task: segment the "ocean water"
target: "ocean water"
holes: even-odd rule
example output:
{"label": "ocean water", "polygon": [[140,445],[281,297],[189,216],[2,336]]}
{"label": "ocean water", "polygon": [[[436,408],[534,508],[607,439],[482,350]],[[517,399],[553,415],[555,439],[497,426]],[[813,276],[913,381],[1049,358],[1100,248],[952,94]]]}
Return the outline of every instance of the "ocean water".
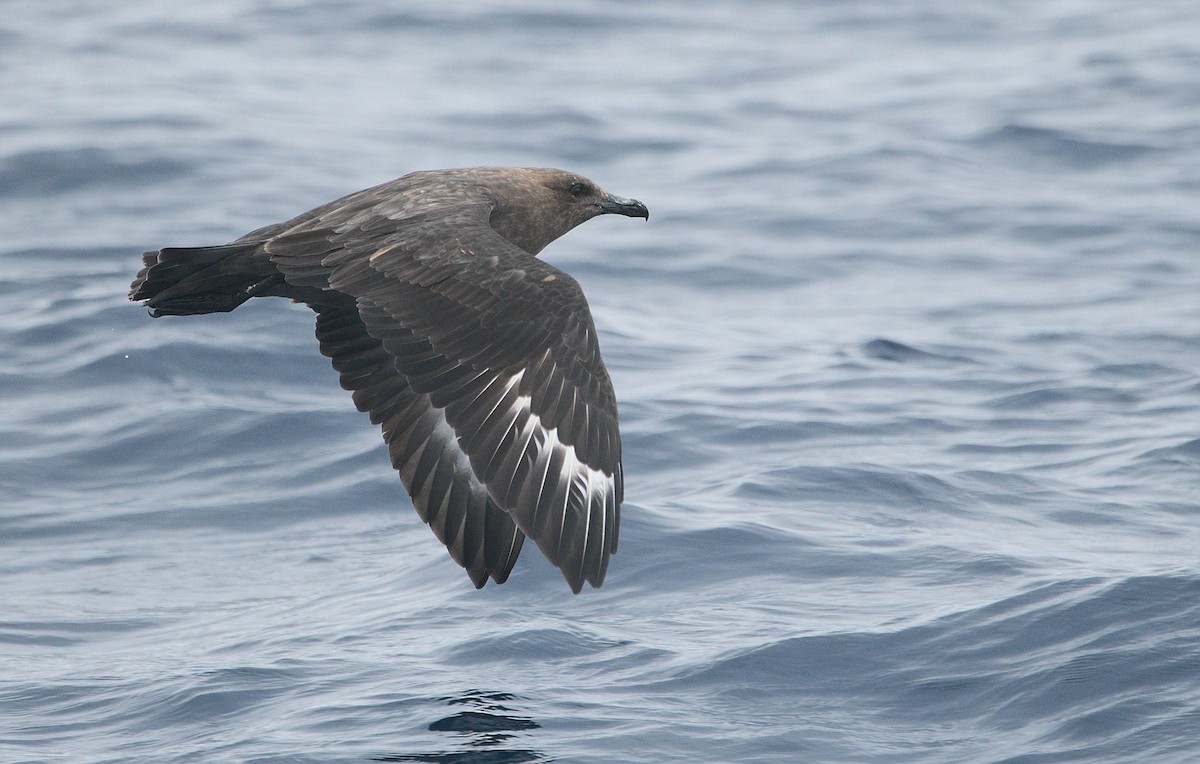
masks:
{"label": "ocean water", "polygon": [[[1200,747],[1200,21],[1194,3],[1001,0],[978,2],[416,2],[217,0],[201,3],[6,0],[0,19],[0,762],[153,762],[1192,762]],[[411,509],[378,436],[317,350],[307,309],[258,299],[227,315],[153,320],[124,296],[144,249],[218,243],[409,170],[474,164],[552,165],[574,170],[651,207],[650,223],[602,217],[573,232],[542,254],[584,284],[621,403],[627,483],[621,544],[603,588],[575,595],[530,546],[507,584],[476,591]]]}

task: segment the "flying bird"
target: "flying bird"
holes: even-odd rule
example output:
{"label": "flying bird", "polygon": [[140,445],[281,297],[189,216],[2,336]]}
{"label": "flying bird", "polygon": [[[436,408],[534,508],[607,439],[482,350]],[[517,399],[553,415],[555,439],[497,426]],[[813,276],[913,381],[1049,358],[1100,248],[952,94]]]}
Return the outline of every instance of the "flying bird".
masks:
{"label": "flying bird", "polygon": [[623,479],[616,399],[586,299],[576,279],[535,257],[548,244],[588,219],[608,213],[649,219],[642,202],[611,195],[578,174],[555,169],[480,167],[416,172],[342,198],[219,246],[163,249],[146,253],[128,297],[146,304],[154,317],[229,312],[253,297],[280,296],[308,305],[316,312],[316,337],[358,407],[380,426],[392,460],[418,512],[477,586],[506,580],[528,535],[578,594],[585,581],[599,588],[617,544]]}

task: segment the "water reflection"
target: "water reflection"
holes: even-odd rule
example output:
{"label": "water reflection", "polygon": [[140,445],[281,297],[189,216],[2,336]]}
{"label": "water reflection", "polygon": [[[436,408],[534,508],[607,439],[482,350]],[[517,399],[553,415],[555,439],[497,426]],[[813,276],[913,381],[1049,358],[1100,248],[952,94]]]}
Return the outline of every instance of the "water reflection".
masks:
{"label": "water reflection", "polygon": [[504,744],[519,737],[516,733],[541,728],[534,720],[517,714],[508,706],[515,698],[509,693],[492,693],[473,690],[459,696],[440,699],[451,706],[468,706],[468,708],[432,722],[427,726],[431,732],[450,733],[457,749],[433,753],[384,755],[373,760],[387,762],[435,762],[439,764],[518,764],[522,762],[547,761],[546,757],[536,751],[519,747],[509,747]]}

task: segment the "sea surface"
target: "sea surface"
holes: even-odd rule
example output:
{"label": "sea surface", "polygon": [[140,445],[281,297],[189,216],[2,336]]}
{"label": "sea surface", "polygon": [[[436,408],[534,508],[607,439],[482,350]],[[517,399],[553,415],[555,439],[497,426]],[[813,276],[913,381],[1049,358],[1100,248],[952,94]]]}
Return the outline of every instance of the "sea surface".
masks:
{"label": "sea surface", "polygon": [[[177,2],[5,0],[0,10],[0,762],[1196,762],[1200,749],[1200,13],[1195,2],[1052,0],[782,2],[689,0],[465,3],[272,0]],[[477,591],[412,510],[376,429],[354,407],[314,342],[311,311],[279,300],[255,300],[230,314],[154,320],[125,296],[144,249],[214,244],[411,170],[479,164],[563,166],[650,206],[649,223],[610,216],[587,223],[542,253],[585,286],[620,400],[627,480],[620,548],[603,588],[575,595],[530,544],[507,584]]]}

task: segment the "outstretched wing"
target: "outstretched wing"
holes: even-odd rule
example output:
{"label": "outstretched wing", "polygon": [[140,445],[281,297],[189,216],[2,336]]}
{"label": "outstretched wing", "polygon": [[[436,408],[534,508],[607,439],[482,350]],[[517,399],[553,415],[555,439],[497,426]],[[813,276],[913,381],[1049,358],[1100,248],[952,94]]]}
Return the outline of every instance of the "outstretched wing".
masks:
{"label": "outstretched wing", "polygon": [[497,583],[504,583],[517,559],[524,537],[509,514],[492,501],[458,448],[454,431],[449,427],[441,410],[432,405],[428,395],[414,392],[378,339],[371,337],[354,307],[328,307],[317,310],[316,334],[323,354],[330,357],[344,388],[353,392],[353,400],[360,411],[368,412],[373,422],[381,425],[394,467],[398,470],[418,513],[446,546],[454,560],[465,568],[476,587],[482,587],[489,576]]}
{"label": "outstretched wing", "polygon": [[[417,475],[443,476],[431,485],[450,485],[436,509],[461,514],[459,495],[470,496],[467,468],[495,506],[507,513],[578,592],[585,580],[599,587],[616,546],[623,481],[616,403],[611,381],[601,359],[594,324],[583,293],[573,278],[506,242],[487,225],[487,206],[427,211],[402,221],[365,218],[352,225],[283,233],[263,246],[290,285],[334,290],[352,298],[371,350],[352,349],[369,345],[362,331],[326,330],[321,343],[360,403],[381,423],[394,461],[415,500],[430,483]],[[402,397],[415,407],[406,417],[394,412]],[[378,223],[382,235],[366,243],[363,231]],[[397,378],[386,382],[389,361]],[[423,511],[429,513],[433,488]]]}

